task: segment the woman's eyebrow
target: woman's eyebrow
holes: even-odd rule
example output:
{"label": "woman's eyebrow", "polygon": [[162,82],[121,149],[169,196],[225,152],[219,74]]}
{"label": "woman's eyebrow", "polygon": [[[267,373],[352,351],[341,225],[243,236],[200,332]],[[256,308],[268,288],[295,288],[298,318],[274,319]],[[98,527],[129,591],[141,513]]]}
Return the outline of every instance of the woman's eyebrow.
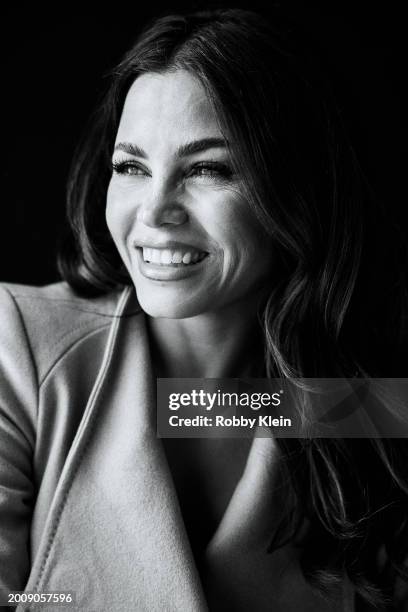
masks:
{"label": "woman's eyebrow", "polygon": [[[190,142],[180,146],[177,151],[177,157],[184,157],[207,150],[211,148],[226,148],[228,143],[224,138],[218,137],[210,137]],[[119,142],[115,147],[114,151],[122,151],[131,155],[145,159],[149,158],[147,154],[142,148],[133,143],[125,142]]]}
{"label": "woman's eyebrow", "polygon": [[128,142],[119,142],[119,143],[115,145],[114,151],[122,151],[129,154],[134,156],[146,159],[148,157],[145,151],[136,145]]}
{"label": "woman's eyebrow", "polygon": [[178,157],[185,157],[193,154],[198,153],[211,148],[227,148],[227,143],[225,139],[220,137],[210,137],[190,142],[180,146],[177,152]]}

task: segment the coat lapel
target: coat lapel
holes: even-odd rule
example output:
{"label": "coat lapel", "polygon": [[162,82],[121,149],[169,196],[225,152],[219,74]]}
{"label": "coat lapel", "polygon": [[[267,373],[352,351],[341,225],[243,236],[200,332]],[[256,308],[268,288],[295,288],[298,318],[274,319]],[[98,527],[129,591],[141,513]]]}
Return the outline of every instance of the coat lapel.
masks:
{"label": "coat lapel", "polygon": [[174,488],[160,440],[156,436],[155,384],[151,369],[147,334],[143,315],[125,316],[133,299],[133,290],[127,289],[122,294],[111,329],[102,366],[63,471],[49,516],[42,543],[26,588],[42,592],[57,591],[74,591],[77,603],[70,609],[87,610],[125,610],[152,611],[179,610],[199,611],[208,609],[186,534]]}

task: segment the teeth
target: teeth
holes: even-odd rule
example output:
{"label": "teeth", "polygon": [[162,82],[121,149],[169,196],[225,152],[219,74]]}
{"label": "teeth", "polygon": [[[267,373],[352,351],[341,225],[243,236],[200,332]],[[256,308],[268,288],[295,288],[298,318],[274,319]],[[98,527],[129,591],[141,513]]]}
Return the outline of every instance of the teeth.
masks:
{"label": "teeth", "polygon": [[161,265],[169,265],[173,264],[182,265],[190,265],[199,262],[206,256],[206,252],[192,251],[181,252],[181,250],[159,249],[143,247],[143,257],[144,261]]}
{"label": "teeth", "polygon": [[161,251],[156,249],[150,249],[151,253],[151,262],[154,263],[159,264],[161,259]]}
{"label": "teeth", "polygon": [[172,261],[172,254],[170,250],[163,250],[161,254],[161,263],[165,265],[167,265],[171,263]]}

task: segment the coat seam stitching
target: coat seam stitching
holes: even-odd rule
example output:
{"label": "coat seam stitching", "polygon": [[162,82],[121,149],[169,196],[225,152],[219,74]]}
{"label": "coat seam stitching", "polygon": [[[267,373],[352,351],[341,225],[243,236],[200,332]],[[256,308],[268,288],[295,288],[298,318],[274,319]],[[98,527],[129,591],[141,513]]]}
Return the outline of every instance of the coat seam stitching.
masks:
{"label": "coat seam stitching", "polygon": [[[109,324],[103,324],[98,327],[88,331],[75,340],[64,349],[52,362],[42,377],[39,382],[39,389],[40,391],[62,359],[82,341],[97,333],[101,331],[109,328]],[[79,327],[74,330],[70,333],[73,333],[79,329],[82,329]],[[64,340],[70,334],[66,334],[63,338]],[[59,346],[57,344],[53,346]]]}

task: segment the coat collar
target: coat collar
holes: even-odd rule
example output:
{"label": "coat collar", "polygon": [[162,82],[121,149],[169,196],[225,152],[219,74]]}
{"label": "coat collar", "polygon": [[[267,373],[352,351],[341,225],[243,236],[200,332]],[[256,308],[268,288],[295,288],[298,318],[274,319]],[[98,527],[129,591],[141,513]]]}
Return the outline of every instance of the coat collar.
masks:
{"label": "coat collar", "polygon": [[151,370],[147,333],[143,315],[135,316],[134,292],[128,288],[121,294],[112,324],[101,367],[62,473],[46,525],[43,538],[26,589],[43,592],[56,591],[71,591],[75,593],[78,610],[184,610],[199,611],[206,610],[207,606],[182,519],[174,487],[160,440],[156,437],[155,408],[155,387]]}

